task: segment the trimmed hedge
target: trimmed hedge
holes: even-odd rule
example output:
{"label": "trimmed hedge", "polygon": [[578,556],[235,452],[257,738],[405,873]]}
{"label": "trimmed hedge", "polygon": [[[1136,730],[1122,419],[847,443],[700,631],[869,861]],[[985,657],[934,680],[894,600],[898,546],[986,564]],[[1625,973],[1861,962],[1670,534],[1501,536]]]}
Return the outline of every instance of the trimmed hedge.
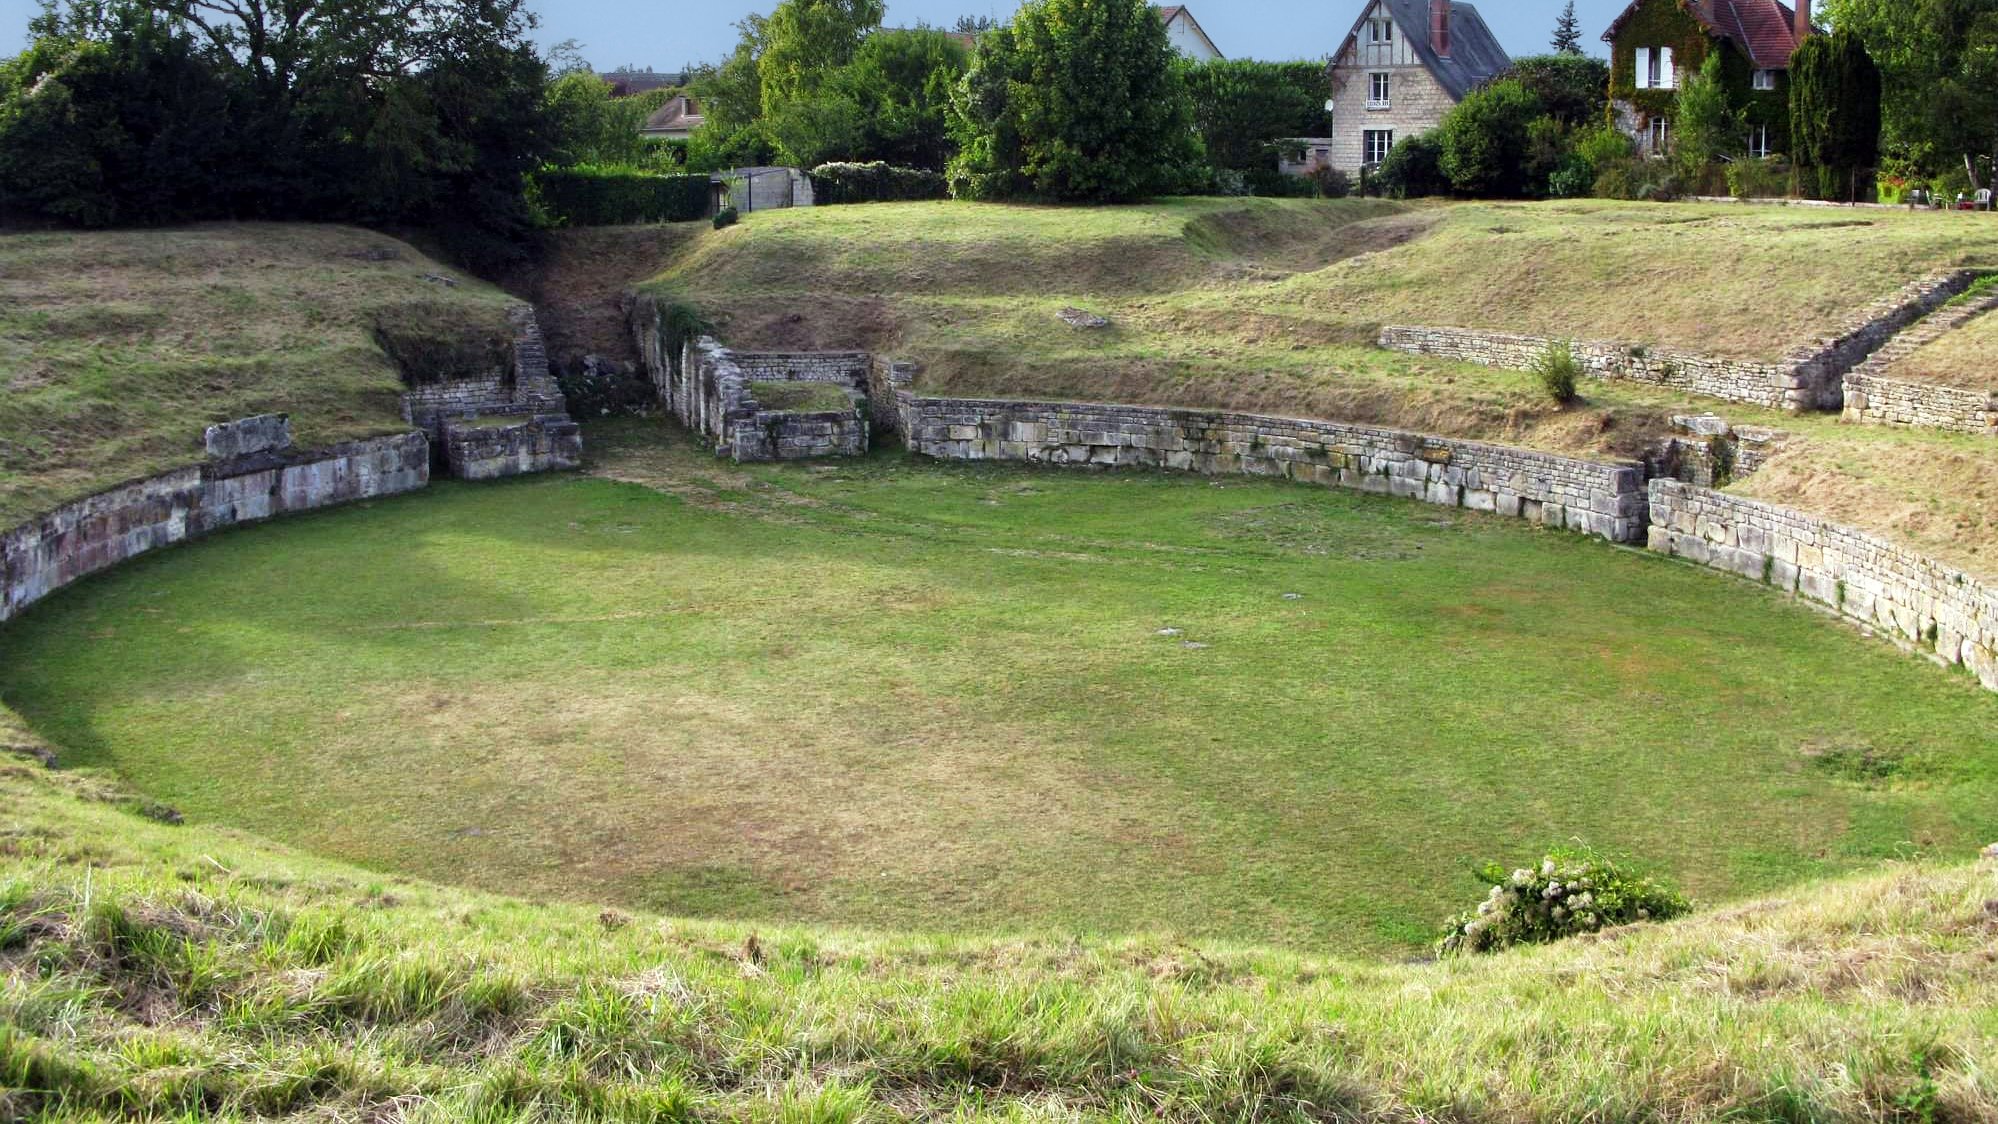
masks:
{"label": "trimmed hedge", "polygon": [[710,200],[710,178],[705,175],[663,175],[625,167],[583,165],[558,169],[544,169],[533,177],[541,206],[557,225],[594,226],[698,220],[707,216]]}
{"label": "trimmed hedge", "polygon": [[878,202],[935,200],[947,198],[949,194],[946,178],[938,173],[920,169],[892,166],[882,162],[867,163],[832,163],[821,165],[809,172],[816,205],[827,205]]}

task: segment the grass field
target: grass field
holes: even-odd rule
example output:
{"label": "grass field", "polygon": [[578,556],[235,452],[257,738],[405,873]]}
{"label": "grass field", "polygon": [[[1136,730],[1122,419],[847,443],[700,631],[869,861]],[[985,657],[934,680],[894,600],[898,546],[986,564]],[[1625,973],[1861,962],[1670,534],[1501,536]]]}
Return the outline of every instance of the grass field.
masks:
{"label": "grass field", "polygon": [[1510,521],[1292,485],[1141,474],[1088,476],[924,464],[894,456],[823,467],[726,471],[664,431],[636,424],[591,432],[604,477],[461,487],[248,531],[146,560],[52,600],[9,628],[0,692],[76,765],[107,767],[199,821],[225,823],[372,867],[531,896],[606,901],[681,915],[925,929],[1177,934],[1369,953],[1418,949],[1444,914],[1478,895],[1472,862],[1528,858],[1573,837],[1642,856],[1710,904],[1899,856],[1971,849],[1998,816],[1998,698],[1743,582]]}
{"label": "grass field", "polygon": [[1985,313],[1924,347],[1893,366],[1890,377],[1933,383],[1970,390],[1998,392],[1998,314]]}
{"label": "grass field", "polygon": [[241,223],[162,231],[0,235],[0,527],[126,480],[200,460],[205,425],[266,412],[289,412],[300,444],[307,447],[400,430],[401,379],[372,337],[375,315],[383,307],[421,303],[435,319],[452,316],[505,333],[503,293],[469,281],[451,290],[423,278],[449,271],[392,239],[349,227]]}

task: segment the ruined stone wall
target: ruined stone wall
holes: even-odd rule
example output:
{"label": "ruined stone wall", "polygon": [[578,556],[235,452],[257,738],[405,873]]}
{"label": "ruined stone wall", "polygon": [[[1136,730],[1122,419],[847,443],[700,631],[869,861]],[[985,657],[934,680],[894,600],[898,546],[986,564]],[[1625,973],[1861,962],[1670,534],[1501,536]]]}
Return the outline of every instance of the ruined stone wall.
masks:
{"label": "ruined stone wall", "polygon": [[1788,509],[1668,480],[1653,480],[1649,486],[1649,548],[1728,572],[1804,597],[1950,663],[1966,666],[1985,687],[1998,692],[1998,590],[1970,575],[1860,531]]}
{"label": "ruined stone wall", "polygon": [[[860,352],[800,353],[757,353],[733,351],[707,335],[688,340],[674,363],[655,301],[641,301],[633,311],[633,325],[647,371],[664,406],[685,426],[703,438],[717,454],[742,462],[865,454],[869,438],[868,418],[858,400],[869,396],[876,371],[870,355]],[[847,411],[804,412],[763,410],[755,399],[751,383],[764,381],[820,383],[839,386],[857,395],[854,407]]]}
{"label": "ruined stone wall", "polygon": [[739,462],[805,459],[834,456],[863,456],[869,449],[869,426],[865,416],[857,409],[837,412],[761,411],[736,425],[731,435],[731,456]]}
{"label": "ruined stone wall", "polygon": [[1998,393],[1965,390],[1933,384],[1888,378],[1880,375],[1855,372],[1845,377],[1845,419],[1872,424],[1902,425],[1998,437]]}
{"label": "ruined stone wall", "polygon": [[733,352],[736,361],[751,381],[788,381],[818,383],[842,386],[863,395],[868,393],[871,358],[866,352],[744,352]]}
{"label": "ruined stone wall", "polygon": [[514,334],[511,366],[487,372],[476,378],[411,384],[404,393],[403,417],[441,443],[445,419],[490,416],[529,416],[566,413],[566,403],[548,365],[545,343],[532,307],[522,305],[508,311]]}
{"label": "ruined stone wall", "polygon": [[1272,476],[1412,498],[1522,518],[1622,542],[1642,539],[1645,523],[1643,471],[1640,465],[1589,462],[1515,448],[1372,427],[1221,412],[1097,404],[925,398],[904,392],[898,400],[908,445],[916,453],[949,459],[1008,460],[1067,465],[1152,467],[1209,473]]}
{"label": "ruined stone wall", "polygon": [[[1900,331],[1966,290],[1983,273],[1973,270],[1958,270],[1923,278],[1853,316],[1833,335],[1808,342],[1777,363],[1730,359],[1607,341],[1572,341],[1573,353],[1592,377],[1647,382],[1688,392],[1794,412],[1837,409],[1843,405],[1845,375],[1886,344]],[[1392,326],[1382,328],[1377,341],[1382,348],[1517,370],[1528,370],[1555,340],[1546,337],[1453,328]]]}
{"label": "ruined stone wall", "polygon": [[541,415],[502,425],[446,420],[444,437],[446,458],[452,477],[465,480],[487,480],[519,475],[573,469],[580,465],[583,449],[581,426],[565,414]]}
{"label": "ruined stone wall", "polygon": [[323,451],[256,455],[183,469],[124,485],[67,505],[0,535],[0,620],[9,619],[47,595],[75,581],[136,556],[232,526],[333,505],[420,489],[429,483],[430,456],[425,434],[416,432],[341,445]]}

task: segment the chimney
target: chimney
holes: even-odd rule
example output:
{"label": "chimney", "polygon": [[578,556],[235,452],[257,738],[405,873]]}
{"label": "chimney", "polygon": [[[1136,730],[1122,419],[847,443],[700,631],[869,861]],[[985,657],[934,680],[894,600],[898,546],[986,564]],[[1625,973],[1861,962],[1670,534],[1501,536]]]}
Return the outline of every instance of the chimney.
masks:
{"label": "chimney", "polygon": [[1801,46],[1814,32],[1812,17],[1812,0],[1795,0],[1795,18],[1794,33],[1796,41]]}
{"label": "chimney", "polygon": [[1448,59],[1451,55],[1451,0],[1430,0],[1430,40],[1432,48],[1439,57]]}

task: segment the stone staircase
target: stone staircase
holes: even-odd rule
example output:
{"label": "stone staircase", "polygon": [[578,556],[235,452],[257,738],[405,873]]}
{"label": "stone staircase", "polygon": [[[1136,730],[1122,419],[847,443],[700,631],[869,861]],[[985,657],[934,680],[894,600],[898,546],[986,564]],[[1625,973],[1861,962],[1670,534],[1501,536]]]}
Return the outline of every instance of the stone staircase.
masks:
{"label": "stone staircase", "polygon": [[1998,310],[1998,292],[1991,292],[1979,298],[1945,306],[1898,334],[1857,369],[1861,374],[1882,377],[1894,366],[1950,332],[1958,329],[1986,313]]}

